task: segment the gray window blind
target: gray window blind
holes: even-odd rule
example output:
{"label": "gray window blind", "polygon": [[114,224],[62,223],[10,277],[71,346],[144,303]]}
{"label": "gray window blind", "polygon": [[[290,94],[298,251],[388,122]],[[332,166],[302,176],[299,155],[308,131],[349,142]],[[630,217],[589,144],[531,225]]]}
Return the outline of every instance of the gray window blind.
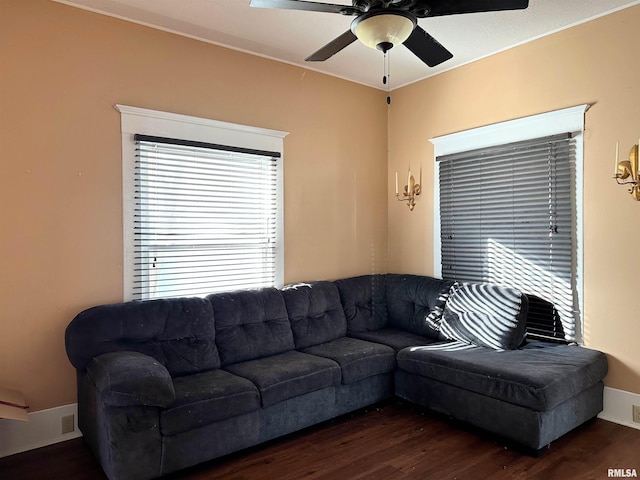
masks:
{"label": "gray window blind", "polygon": [[277,196],[279,152],[266,152],[212,144],[140,135],[135,135],[136,150],[135,173],[134,260],[133,299],[201,295],[242,288],[255,288],[274,285],[276,276]]}
{"label": "gray window blind", "polygon": [[577,309],[575,248],[576,242],[575,205],[575,146],[570,134],[559,135],[438,157],[439,164],[442,274],[444,278],[462,281],[494,283],[516,287],[529,296],[528,336],[573,341],[576,333]]}

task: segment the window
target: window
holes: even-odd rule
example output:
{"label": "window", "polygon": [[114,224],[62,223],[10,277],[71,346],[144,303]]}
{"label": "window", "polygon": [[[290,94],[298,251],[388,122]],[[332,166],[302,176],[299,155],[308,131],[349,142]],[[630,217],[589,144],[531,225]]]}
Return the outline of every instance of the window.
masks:
{"label": "window", "polygon": [[[579,145],[582,137],[584,106],[496,125],[433,140],[436,145],[438,264],[443,278],[465,281],[496,283],[515,287],[529,295],[528,337],[571,341],[579,341],[581,337],[581,256],[580,198],[582,149]],[[456,147],[451,144],[452,137],[457,137]]]}
{"label": "window", "polygon": [[122,115],[125,278],[125,299],[135,299],[203,295],[228,290],[282,285],[283,270],[282,251],[282,144],[285,133],[117,105]]}

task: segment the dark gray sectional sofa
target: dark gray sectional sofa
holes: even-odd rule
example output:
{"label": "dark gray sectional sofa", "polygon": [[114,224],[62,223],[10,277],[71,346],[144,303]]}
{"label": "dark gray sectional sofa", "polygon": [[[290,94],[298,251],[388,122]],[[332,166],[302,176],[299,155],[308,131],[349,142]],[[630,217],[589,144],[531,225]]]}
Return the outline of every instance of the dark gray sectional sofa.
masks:
{"label": "dark gray sectional sofa", "polygon": [[479,285],[464,289],[447,281],[422,276],[389,274],[363,276],[328,282],[216,294],[203,298],[166,299],[98,306],[80,313],[66,329],[66,352],[77,371],[79,427],[110,480],[153,478],[231,453],[396,396],[477,426],[532,449],[539,449],[602,411],[602,380],[608,369],[605,355],[576,345],[523,344],[528,297],[512,290],[491,290],[488,295],[499,302],[504,315],[487,315],[476,299],[486,294]]}

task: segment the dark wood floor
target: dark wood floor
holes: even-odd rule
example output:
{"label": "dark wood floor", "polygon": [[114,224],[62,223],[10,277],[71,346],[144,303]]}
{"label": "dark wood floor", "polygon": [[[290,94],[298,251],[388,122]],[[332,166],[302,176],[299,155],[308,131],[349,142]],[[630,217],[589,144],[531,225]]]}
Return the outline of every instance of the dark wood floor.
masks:
{"label": "dark wood floor", "polygon": [[[276,479],[281,480],[311,479],[315,480],[380,479],[404,480],[413,479],[468,479],[497,480],[501,479],[580,480],[609,478],[607,469],[635,469],[640,476],[640,431],[601,420],[591,421],[555,442],[545,453],[536,458],[522,453],[488,436],[400,401],[396,401],[377,407],[373,407],[233,455],[166,477],[172,480],[211,480],[215,479],[254,480]],[[96,462],[80,438],[40,449],[0,459],[0,480],[93,480],[105,478]]]}

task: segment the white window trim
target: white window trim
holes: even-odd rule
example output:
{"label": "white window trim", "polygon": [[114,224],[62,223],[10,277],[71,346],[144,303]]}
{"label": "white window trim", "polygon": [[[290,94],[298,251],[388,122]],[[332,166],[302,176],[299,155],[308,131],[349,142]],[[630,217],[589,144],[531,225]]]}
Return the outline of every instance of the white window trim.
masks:
{"label": "white window trim", "polygon": [[571,132],[575,138],[576,152],[576,249],[576,286],[580,315],[580,320],[576,326],[576,339],[582,344],[583,334],[584,302],[583,287],[583,219],[584,121],[585,114],[590,105],[585,104],[481,127],[432,138],[429,140],[434,146],[434,183],[433,187],[434,203],[433,245],[434,277],[442,278],[441,257],[441,244],[439,192],[439,162],[435,161],[438,156],[456,153],[497,145],[527,140],[560,133]]}
{"label": "white window trim", "polygon": [[134,189],[135,133],[142,134],[191,140],[265,151],[279,152],[281,156],[278,167],[277,202],[278,206],[277,221],[276,258],[276,286],[281,287],[284,283],[284,227],[283,200],[283,161],[284,139],[289,133],[285,132],[191,116],[152,110],[118,104],[114,107],[121,113],[122,153],[123,210],[123,297],[125,301],[131,300],[133,273],[133,249]]}

